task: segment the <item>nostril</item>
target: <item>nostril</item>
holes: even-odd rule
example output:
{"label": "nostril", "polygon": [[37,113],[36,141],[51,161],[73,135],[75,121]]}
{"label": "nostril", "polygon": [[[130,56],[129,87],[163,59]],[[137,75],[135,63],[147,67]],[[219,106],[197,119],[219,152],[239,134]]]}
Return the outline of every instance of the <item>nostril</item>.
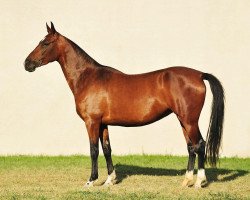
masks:
{"label": "nostril", "polygon": [[26,59],[24,63],[25,67],[26,66],[30,63],[30,60]]}

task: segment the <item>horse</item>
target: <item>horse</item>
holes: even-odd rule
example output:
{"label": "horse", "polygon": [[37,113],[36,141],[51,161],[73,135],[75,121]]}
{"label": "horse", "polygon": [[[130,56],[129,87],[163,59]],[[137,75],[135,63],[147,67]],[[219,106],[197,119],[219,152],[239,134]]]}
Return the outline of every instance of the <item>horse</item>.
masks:
{"label": "horse", "polygon": [[[107,166],[108,176],[104,184],[106,186],[110,186],[116,183],[116,174],[111,155],[111,148],[108,129],[108,126],[120,126],[131,127],[147,125],[163,118],[172,113],[176,115],[180,123],[187,145],[188,155],[188,162],[184,179],[182,186],[189,187],[193,185],[197,188],[203,187],[207,182],[205,171],[205,162],[215,167],[219,157],[219,152],[222,140],[225,100],[223,87],[221,83],[214,75],[186,67],[176,66],[141,74],[126,74],[114,68],[100,64],[91,57],[74,42],[57,32],[52,21],[50,28],[46,22],[47,35],[41,40],[36,48],[29,54],[24,63],[25,70],[32,72],[37,68],[54,61],[59,63],[70,88],[74,96],[76,112],[85,123],[89,138],[91,162],[91,174],[84,187],[92,187],[98,178],[98,168],[99,140],[100,140]],[[206,141],[202,138],[198,123],[199,117],[204,104],[206,93],[205,79],[208,81],[213,95],[210,118]],[[194,168],[196,156],[198,154],[198,169],[196,181],[194,183]]]}

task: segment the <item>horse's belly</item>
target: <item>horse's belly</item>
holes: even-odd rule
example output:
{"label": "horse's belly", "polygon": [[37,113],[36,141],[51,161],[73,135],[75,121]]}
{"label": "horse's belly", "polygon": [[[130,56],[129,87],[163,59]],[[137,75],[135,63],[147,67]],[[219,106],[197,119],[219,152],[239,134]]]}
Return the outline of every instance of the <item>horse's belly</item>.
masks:
{"label": "horse's belly", "polygon": [[168,107],[166,102],[158,100],[154,98],[149,98],[145,99],[140,99],[127,102],[126,101],[122,101],[118,102],[114,105],[115,104],[111,104],[107,107],[109,107],[107,111],[103,117],[103,123],[111,125],[126,126],[140,126],[148,124],[154,122],[171,113],[171,112]]}

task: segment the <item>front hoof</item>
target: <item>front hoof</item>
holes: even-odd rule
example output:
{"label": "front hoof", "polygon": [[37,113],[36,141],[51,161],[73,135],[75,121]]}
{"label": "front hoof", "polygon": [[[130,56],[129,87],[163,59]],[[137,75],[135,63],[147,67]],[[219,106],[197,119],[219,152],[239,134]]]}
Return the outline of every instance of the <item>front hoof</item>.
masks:
{"label": "front hoof", "polygon": [[84,184],[84,188],[90,188],[94,186],[94,184],[97,180],[93,181],[87,181],[85,185]]}
{"label": "front hoof", "polygon": [[116,175],[115,170],[109,175],[108,176],[108,177],[104,184],[104,186],[108,186],[107,187],[114,185],[116,182]]}

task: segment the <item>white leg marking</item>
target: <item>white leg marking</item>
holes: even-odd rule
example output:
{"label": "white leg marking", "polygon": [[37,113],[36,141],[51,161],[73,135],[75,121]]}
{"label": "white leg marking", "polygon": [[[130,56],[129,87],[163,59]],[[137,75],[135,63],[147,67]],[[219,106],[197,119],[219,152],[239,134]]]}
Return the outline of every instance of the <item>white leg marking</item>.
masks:
{"label": "white leg marking", "polygon": [[88,188],[93,187],[95,182],[97,182],[98,178],[97,180],[91,181],[88,180],[84,186],[84,188]]}
{"label": "white leg marking", "polygon": [[197,175],[197,179],[195,185],[196,188],[201,188],[202,186],[203,185],[207,183],[207,181],[205,173],[205,169],[199,169]]}
{"label": "white leg marking", "polygon": [[182,186],[184,186],[184,187],[193,185],[193,175],[194,171],[192,170],[190,171],[186,171],[185,177],[183,183],[182,181]]}
{"label": "white leg marking", "polygon": [[190,171],[186,171],[186,173],[185,177],[189,179],[193,179],[193,177],[194,171],[192,170]]}
{"label": "white leg marking", "polygon": [[115,170],[109,175],[108,176],[108,177],[104,184],[104,186],[110,186],[115,184],[116,180],[116,174]]}

